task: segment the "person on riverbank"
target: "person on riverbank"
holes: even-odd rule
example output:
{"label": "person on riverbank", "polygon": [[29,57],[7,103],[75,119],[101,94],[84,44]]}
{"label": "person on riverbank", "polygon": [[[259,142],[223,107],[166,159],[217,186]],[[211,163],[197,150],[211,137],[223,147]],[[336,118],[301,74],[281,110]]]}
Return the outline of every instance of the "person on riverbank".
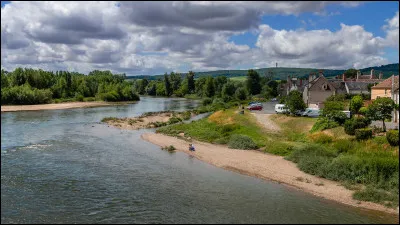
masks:
{"label": "person on riverbank", "polygon": [[189,151],[195,151],[195,148],[193,144],[189,144]]}

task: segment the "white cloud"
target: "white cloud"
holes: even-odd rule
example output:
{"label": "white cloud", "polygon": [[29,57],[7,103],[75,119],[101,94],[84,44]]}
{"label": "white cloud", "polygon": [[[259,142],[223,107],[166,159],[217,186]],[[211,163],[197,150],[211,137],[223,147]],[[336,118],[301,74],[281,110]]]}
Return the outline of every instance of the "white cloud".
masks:
{"label": "white cloud", "polygon": [[[11,70],[18,66],[40,68],[52,70],[65,69],[87,73],[94,69],[103,69],[130,74],[158,74],[184,67],[194,71],[222,69],[275,66],[276,61],[282,66],[338,68],[359,67],[384,64],[387,60],[380,54],[383,46],[394,46],[398,48],[398,14],[387,22],[385,29],[387,35],[385,39],[375,37],[360,26],[352,26],[342,25],[341,30],[334,32],[327,30],[276,30],[268,26],[260,24],[260,15],[267,14],[298,15],[305,12],[316,12],[323,13],[327,4],[344,4],[352,8],[359,4],[343,2],[196,2],[120,2],[118,7],[116,2],[12,2],[1,9],[1,63],[3,68]],[[229,41],[230,36],[251,32],[259,35],[256,48],[251,48],[246,45],[239,45]],[[315,21],[307,20],[305,24],[315,27]]]}

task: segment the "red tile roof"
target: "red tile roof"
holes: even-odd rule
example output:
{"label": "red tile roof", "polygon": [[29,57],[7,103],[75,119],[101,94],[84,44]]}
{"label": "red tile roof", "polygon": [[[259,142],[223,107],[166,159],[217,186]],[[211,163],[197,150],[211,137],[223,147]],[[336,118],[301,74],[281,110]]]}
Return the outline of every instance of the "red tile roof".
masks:
{"label": "red tile roof", "polygon": [[[372,89],[378,89],[391,88],[392,82],[392,76],[387,79],[383,81],[375,86],[372,87]],[[394,78],[394,89],[397,89],[399,86],[399,75],[395,76],[393,74]]]}

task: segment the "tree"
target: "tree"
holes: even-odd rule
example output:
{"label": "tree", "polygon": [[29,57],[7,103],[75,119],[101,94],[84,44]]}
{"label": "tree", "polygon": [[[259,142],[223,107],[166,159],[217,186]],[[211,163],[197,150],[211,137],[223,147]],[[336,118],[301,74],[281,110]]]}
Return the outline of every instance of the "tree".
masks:
{"label": "tree", "polygon": [[287,97],[285,102],[286,106],[291,114],[296,114],[296,111],[301,111],[305,110],[306,106],[306,105],[303,100],[302,95],[299,91],[293,90],[295,91],[291,91]]}
{"label": "tree", "polygon": [[259,94],[261,91],[260,77],[258,73],[254,70],[250,69],[247,74],[246,86],[249,94],[254,95]]}
{"label": "tree", "polygon": [[349,69],[346,71],[344,73],[347,79],[348,78],[355,78],[357,75],[357,70],[353,68]]}
{"label": "tree", "polygon": [[386,97],[381,97],[383,98],[378,98],[372,102],[372,104],[368,106],[367,117],[371,119],[372,120],[382,120],[383,126],[383,131],[386,132],[385,119],[391,119],[392,115],[392,112],[395,106],[395,105],[394,101],[390,98]]}
{"label": "tree", "polygon": [[215,94],[215,86],[213,77],[209,76],[210,77],[207,77],[204,87],[204,93],[206,97],[213,97]]}
{"label": "tree", "polygon": [[146,88],[146,93],[151,96],[155,96],[156,95],[156,91],[157,87],[156,86],[156,82],[152,81]]}
{"label": "tree", "polygon": [[194,76],[195,76],[194,72],[190,71],[189,71],[187,75],[187,82],[188,88],[188,92],[191,94],[195,92],[195,85]]}
{"label": "tree", "polygon": [[167,72],[164,76],[165,93],[166,96],[170,96],[172,93],[172,89],[171,84],[168,77]]}
{"label": "tree", "polygon": [[243,100],[247,99],[247,92],[245,88],[244,87],[240,87],[236,89],[235,93],[235,97],[239,100]]}
{"label": "tree", "polygon": [[228,102],[234,95],[235,93],[235,89],[236,91],[234,84],[235,83],[229,82],[228,82],[224,84],[221,91],[221,95],[224,101]]}
{"label": "tree", "polygon": [[356,96],[355,96],[351,99],[350,104],[350,110],[352,114],[358,114],[359,110],[363,105],[363,100],[362,96],[358,95]]}
{"label": "tree", "polygon": [[178,73],[171,72],[170,75],[170,80],[172,91],[173,92],[179,89],[179,88],[181,84],[181,75]]}
{"label": "tree", "polygon": [[217,96],[221,96],[221,92],[224,84],[227,83],[228,80],[227,79],[225,76],[219,76],[215,78],[214,77],[215,88],[215,92]]}

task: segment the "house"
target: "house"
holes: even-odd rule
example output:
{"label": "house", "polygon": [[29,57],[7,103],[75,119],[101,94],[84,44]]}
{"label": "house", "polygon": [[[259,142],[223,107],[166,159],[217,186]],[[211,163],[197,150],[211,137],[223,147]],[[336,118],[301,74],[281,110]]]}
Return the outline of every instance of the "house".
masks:
{"label": "house", "polygon": [[322,72],[319,72],[319,76],[317,78],[315,74],[309,74],[309,80],[303,91],[303,99],[306,104],[308,108],[323,108],[323,103],[326,99],[332,95],[340,94],[342,93],[346,93],[346,89],[344,83],[340,81],[331,81],[325,78]]}
{"label": "house", "polygon": [[[387,79],[372,87],[371,88],[371,100],[375,100],[376,98],[383,97],[388,97],[394,100],[396,104],[399,104],[399,75],[392,75],[391,77]],[[392,121],[398,123],[399,117],[399,111],[397,109],[393,114],[393,116]]]}
{"label": "house", "polygon": [[282,94],[284,95],[288,95],[290,92],[291,91],[295,90],[300,92],[301,93],[302,93],[305,87],[306,85],[307,87],[308,82],[307,80],[300,78],[299,78],[288,76],[287,78],[287,82],[284,84],[282,92],[286,92]]}

